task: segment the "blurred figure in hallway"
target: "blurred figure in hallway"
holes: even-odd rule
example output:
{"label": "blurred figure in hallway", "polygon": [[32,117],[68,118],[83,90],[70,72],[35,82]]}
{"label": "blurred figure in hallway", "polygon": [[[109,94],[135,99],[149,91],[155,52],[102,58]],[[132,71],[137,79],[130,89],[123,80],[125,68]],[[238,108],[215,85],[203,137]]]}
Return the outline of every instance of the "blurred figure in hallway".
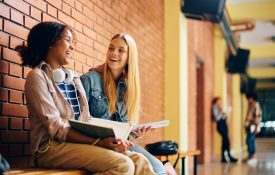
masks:
{"label": "blurred figure in hallway", "polygon": [[247,161],[249,163],[250,160],[256,160],[254,158],[256,150],[255,143],[255,135],[260,132],[260,128],[259,124],[261,120],[262,116],[262,111],[259,104],[257,94],[254,92],[250,93],[248,93],[247,92],[246,97],[248,101],[248,107],[246,116],[245,121],[246,138],[246,142],[248,151],[248,157],[244,160]]}
{"label": "blurred figure in hallway", "polygon": [[225,158],[225,153],[226,151],[230,161],[230,162],[235,163],[238,161],[238,160],[231,155],[230,150],[230,143],[228,135],[228,128],[226,120],[227,119],[227,115],[222,109],[221,98],[219,97],[215,97],[212,102],[212,115],[213,119],[217,122],[217,129],[218,133],[222,136],[221,161],[223,163],[227,163],[226,156]]}

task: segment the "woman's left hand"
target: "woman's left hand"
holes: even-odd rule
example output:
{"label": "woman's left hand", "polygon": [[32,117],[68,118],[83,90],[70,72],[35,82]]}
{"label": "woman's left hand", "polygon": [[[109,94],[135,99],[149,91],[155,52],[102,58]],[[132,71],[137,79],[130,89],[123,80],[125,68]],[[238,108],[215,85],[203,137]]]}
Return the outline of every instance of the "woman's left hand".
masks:
{"label": "woman's left hand", "polygon": [[142,137],[149,132],[155,130],[155,128],[151,128],[151,126],[144,126],[144,127],[136,129],[137,130],[132,131],[133,134],[135,134],[135,138],[141,138]]}

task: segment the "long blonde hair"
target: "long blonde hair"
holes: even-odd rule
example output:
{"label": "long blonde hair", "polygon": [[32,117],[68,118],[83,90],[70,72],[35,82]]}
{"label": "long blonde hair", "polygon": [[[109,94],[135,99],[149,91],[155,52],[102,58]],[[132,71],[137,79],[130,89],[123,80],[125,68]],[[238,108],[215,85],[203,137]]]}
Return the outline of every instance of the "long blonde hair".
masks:
{"label": "long blonde hair", "polygon": [[[138,53],[136,44],[134,40],[129,34],[123,33],[117,33],[119,34],[114,35],[112,39],[119,38],[123,39],[127,44],[128,46],[128,60],[123,73],[125,78],[126,86],[126,91],[124,95],[124,102],[126,105],[127,114],[129,118],[129,122],[132,123],[137,123],[140,115],[140,81],[139,74],[138,57]],[[107,62],[104,64],[103,79],[103,83],[105,92],[109,103],[108,108],[109,115],[114,113],[117,112],[117,100],[118,92],[116,86],[115,81],[112,74]]]}

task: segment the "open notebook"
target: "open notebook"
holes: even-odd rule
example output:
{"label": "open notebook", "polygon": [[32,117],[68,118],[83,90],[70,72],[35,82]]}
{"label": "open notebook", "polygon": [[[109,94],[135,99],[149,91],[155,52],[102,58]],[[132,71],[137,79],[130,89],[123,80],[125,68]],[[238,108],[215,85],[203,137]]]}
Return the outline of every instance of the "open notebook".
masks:
{"label": "open notebook", "polygon": [[119,122],[103,119],[95,118],[91,118],[88,122],[84,122],[73,120],[69,120],[71,127],[72,128],[85,135],[89,136],[93,138],[104,138],[111,137],[120,138],[126,140],[128,137],[131,131],[132,126],[128,123],[125,123]]}

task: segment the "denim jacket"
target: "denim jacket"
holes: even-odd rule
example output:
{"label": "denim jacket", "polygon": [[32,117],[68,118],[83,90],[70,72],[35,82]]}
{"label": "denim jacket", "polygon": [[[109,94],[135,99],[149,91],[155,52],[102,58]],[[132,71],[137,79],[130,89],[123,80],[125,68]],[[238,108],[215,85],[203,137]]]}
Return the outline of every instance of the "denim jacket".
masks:
{"label": "denim jacket", "polygon": [[108,100],[104,90],[102,78],[102,73],[95,70],[92,70],[87,73],[82,75],[80,78],[82,82],[84,89],[85,89],[88,102],[89,106],[90,115],[97,118],[101,118],[115,121],[124,122],[128,122],[128,119],[124,101],[124,95],[126,88],[126,83],[124,79],[120,79],[117,84],[118,96],[118,110],[116,113],[112,114],[108,114]]}

